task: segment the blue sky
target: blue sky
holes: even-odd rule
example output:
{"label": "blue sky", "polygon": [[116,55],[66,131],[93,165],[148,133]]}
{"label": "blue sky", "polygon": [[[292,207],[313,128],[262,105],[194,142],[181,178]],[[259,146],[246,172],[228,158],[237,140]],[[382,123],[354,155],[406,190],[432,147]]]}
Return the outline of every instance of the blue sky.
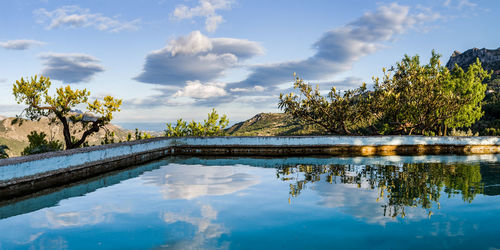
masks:
{"label": "blue sky", "polygon": [[23,107],[16,104],[11,92],[13,83],[20,78],[41,74],[50,77],[55,87],[70,84],[76,88],[87,88],[95,99],[109,94],[124,100],[122,111],[115,115],[115,122],[171,122],[179,118],[201,120],[213,108],[227,115],[232,122],[244,120],[260,112],[276,112],[279,93],[289,92],[295,71],[307,81],[326,89],[334,85],[342,89],[358,87],[363,82],[371,83],[371,76],[381,76],[381,68],[391,66],[405,54],[413,55],[418,54],[426,61],[434,48],[443,55],[444,64],[454,50],[463,51],[473,47],[495,49],[500,46],[500,35],[496,27],[499,22],[500,1],[457,0],[409,1],[326,1],[197,0],[106,1],[100,0],[76,1],[34,0],[17,1],[2,0],[0,6],[0,115],[9,116],[19,114]]}

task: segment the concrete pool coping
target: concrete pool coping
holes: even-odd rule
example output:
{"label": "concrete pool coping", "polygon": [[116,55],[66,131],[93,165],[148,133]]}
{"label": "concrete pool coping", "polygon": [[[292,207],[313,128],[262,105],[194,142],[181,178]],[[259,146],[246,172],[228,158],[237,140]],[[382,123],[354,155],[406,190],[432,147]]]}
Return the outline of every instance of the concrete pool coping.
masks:
{"label": "concrete pool coping", "polygon": [[163,137],[83,148],[0,160],[0,199],[24,195],[47,188],[80,180],[107,172],[139,164],[169,156],[179,155],[198,156],[307,156],[318,155],[341,156],[408,155],[437,154],[491,154],[500,153],[500,137],[437,137],[415,136],[275,136],[268,137]]}

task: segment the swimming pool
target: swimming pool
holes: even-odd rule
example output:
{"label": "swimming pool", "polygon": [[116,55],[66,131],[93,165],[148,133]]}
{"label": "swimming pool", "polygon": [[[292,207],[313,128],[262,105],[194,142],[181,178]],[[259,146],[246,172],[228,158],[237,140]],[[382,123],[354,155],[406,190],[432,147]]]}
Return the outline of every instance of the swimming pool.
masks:
{"label": "swimming pool", "polygon": [[172,157],[108,174],[70,185],[41,192],[29,198],[0,202],[0,249],[34,248],[63,249],[147,249],[156,248],[193,249],[285,249],[339,248],[343,249],[434,248],[472,248],[477,249],[500,248],[500,213],[500,164],[496,157],[446,156],[390,156],[386,157],[272,158],[194,158]]}

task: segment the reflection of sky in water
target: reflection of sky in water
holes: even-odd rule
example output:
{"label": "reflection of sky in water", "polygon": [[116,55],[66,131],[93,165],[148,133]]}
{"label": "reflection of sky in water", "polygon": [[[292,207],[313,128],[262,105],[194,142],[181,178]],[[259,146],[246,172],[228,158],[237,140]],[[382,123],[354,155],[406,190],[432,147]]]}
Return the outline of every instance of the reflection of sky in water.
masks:
{"label": "reflection of sky in water", "polygon": [[[28,207],[23,215],[21,205],[12,207],[18,209],[0,221],[0,249],[26,248],[47,249],[90,249],[94,248],[113,249],[137,249],[160,248],[185,249],[209,249],[244,248],[251,249],[370,248],[381,249],[406,247],[419,248],[479,248],[500,247],[497,239],[500,207],[500,196],[478,194],[471,203],[464,202],[460,196],[441,196],[439,209],[433,208],[434,214],[429,219],[427,210],[419,207],[405,207],[406,218],[385,216],[383,205],[388,202],[383,196],[380,200],[378,189],[371,189],[365,179],[360,185],[341,183],[337,176],[332,185],[324,180],[308,183],[301,193],[288,202],[291,181],[284,181],[277,177],[276,169],[237,165],[238,160],[232,159],[233,166],[212,166],[172,164],[157,168],[147,168],[143,174],[132,174],[130,179],[123,178],[119,182],[114,175],[106,178],[115,180],[112,186],[93,188],[83,196],[77,196],[46,204],[58,204],[34,211]],[[481,166],[490,170],[499,167]],[[77,185],[74,190],[82,190]],[[499,173],[495,170],[487,173]]]}
{"label": "reflection of sky in water", "polygon": [[193,165],[188,168],[184,165],[170,164],[169,167],[161,168],[144,174],[141,178],[145,179],[147,184],[152,184],[160,187],[164,199],[192,199],[206,195],[227,195],[244,189],[259,182],[256,177],[244,172],[244,168],[236,166],[229,166],[209,167],[198,165]]}

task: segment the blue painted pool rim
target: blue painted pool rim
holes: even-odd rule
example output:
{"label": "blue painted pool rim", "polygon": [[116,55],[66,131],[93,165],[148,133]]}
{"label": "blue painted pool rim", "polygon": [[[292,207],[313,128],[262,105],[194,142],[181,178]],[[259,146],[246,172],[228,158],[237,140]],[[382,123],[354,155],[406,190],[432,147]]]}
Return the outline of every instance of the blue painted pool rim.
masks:
{"label": "blue painted pool rim", "polygon": [[437,137],[415,136],[274,136],[272,137],[161,137],[143,140],[96,146],[0,160],[0,199],[28,194],[42,189],[76,181],[108,172],[174,155],[199,156],[298,156],[327,155],[333,156],[352,155],[370,156],[375,155],[400,155],[443,154],[471,154],[500,153],[500,137]]}

